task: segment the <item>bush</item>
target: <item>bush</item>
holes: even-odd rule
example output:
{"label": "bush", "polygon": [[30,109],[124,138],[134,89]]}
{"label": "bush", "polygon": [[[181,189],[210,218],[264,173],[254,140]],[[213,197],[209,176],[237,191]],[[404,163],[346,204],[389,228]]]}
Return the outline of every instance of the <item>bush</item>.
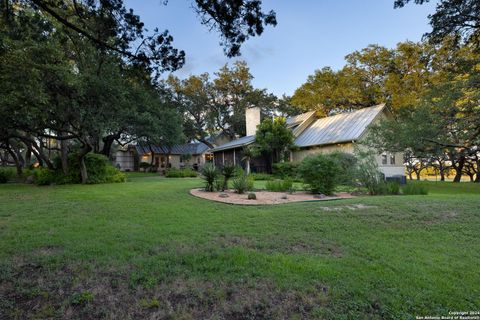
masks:
{"label": "bush", "polygon": [[[103,155],[92,153],[88,153],[85,157],[85,163],[88,175],[87,182],[89,184],[107,183],[116,182],[124,182],[126,178],[125,174],[121,172],[112,165],[107,157]],[[81,183],[80,166],[77,154],[71,154],[68,159],[69,165],[69,173],[64,179],[58,179],[58,183],[62,180],[61,183]],[[57,174],[59,178],[63,175],[58,169]]]}
{"label": "bush", "polygon": [[298,169],[299,174],[303,181],[313,193],[321,193],[327,195],[331,195],[338,183],[337,179],[337,175],[339,168],[337,164],[328,155],[320,154],[319,155],[306,157],[301,163]]}
{"label": "bush", "polygon": [[293,189],[293,181],[291,180],[281,180],[277,179],[275,180],[267,181],[266,186],[267,191],[282,192],[289,191]]}
{"label": "bush", "polygon": [[335,151],[327,155],[338,165],[337,178],[338,184],[343,185],[354,185],[356,177],[355,171],[357,166],[358,161],[356,157],[352,154],[339,151]]}
{"label": "bush", "polygon": [[370,195],[385,194],[386,192],[386,186],[384,180],[383,174],[378,170],[378,166],[373,153],[366,151],[356,150],[358,162],[355,175],[359,182],[362,186],[366,187]]}
{"label": "bush", "polygon": [[223,182],[222,191],[228,189],[228,182],[235,174],[237,170],[237,169],[235,166],[231,165],[224,165],[221,170],[221,172],[223,176]]}
{"label": "bush", "polygon": [[151,164],[147,162],[140,162],[139,164],[139,168],[144,170],[145,171],[151,167]]}
{"label": "bush", "polygon": [[184,169],[180,169],[172,168],[165,171],[165,177],[170,178],[180,178],[197,177],[197,172],[189,168]]}
{"label": "bush", "polygon": [[0,168],[0,184],[6,183],[12,179],[15,175],[16,170],[15,168],[7,167],[2,167],[4,168]]}
{"label": "bush", "polygon": [[263,173],[251,173],[250,176],[256,181],[260,181],[264,180],[268,181],[269,180],[273,180],[273,176],[269,174]]}
{"label": "bush", "polygon": [[236,193],[241,194],[242,194],[246,191],[248,191],[253,190],[254,186],[254,182],[253,178],[249,176],[242,175],[234,178],[232,182],[233,189],[234,189]]}
{"label": "bush", "polygon": [[40,167],[33,170],[34,182],[37,185],[41,186],[45,185],[49,185],[56,182],[57,176],[55,171],[45,168]]}
{"label": "bush", "polygon": [[402,193],[405,195],[427,195],[428,193],[428,189],[425,185],[414,183],[407,183],[402,189]]}
{"label": "bush", "polygon": [[386,182],[385,184],[386,194],[391,195],[396,195],[400,194],[400,184],[397,182]]}
{"label": "bush", "polygon": [[275,177],[282,179],[297,179],[299,176],[299,169],[300,163],[296,162],[284,162],[282,163],[276,163],[272,165],[272,172]]}
{"label": "bush", "polygon": [[[106,156],[89,152],[84,158],[88,176],[87,180],[87,184],[110,183],[126,182],[126,175],[118,169],[114,167]],[[81,183],[80,165],[79,163],[78,154],[74,153],[68,156],[68,174],[66,175],[62,172],[60,158],[56,158],[54,162],[56,169],[53,173],[54,179],[50,183],[63,184],[76,184]]]}
{"label": "bush", "polygon": [[214,165],[210,163],[206,163],[208,164],[205,164],[202,170],[202,178],[205,182],[205,190],[209,192],[211,192],[215,191],[215,183],[217,179],[218,173],[218,171]]}

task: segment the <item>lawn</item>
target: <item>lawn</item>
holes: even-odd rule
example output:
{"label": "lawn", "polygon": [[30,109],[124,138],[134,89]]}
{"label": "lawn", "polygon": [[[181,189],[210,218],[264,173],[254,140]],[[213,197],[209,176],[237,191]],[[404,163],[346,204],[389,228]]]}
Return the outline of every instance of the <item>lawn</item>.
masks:
{"label": "lawn", "polygon": [[145,319],[412,319],[420,315],[447,315],[449,311],[480,310],[480,185],[427,182],[432,191],[429,196],[389,196],[259,207],[235,206],[190,197],[188,189],[202,185],[199,179],[167,179],[152,175],[131,175],[127,184],[81,185],[38,187],[18,184],[0,185],[0,319],[50,318],[85,319]]}

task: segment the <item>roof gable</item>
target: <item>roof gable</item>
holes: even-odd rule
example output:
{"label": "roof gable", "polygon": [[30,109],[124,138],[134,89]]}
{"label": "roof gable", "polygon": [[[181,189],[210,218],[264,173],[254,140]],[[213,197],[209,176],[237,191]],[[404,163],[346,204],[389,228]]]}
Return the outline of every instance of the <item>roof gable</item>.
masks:
{"label": "roof gable", "polygon": [[356,140],[360,138],[367,128],[384,108],[384,104],[366,108],[365,108],[349,113],[344,113],[328,117],[318,119],[314,122],[299,135],[295,141],[295,145],[299,147],[305,147],[319,145],[331,144]]}

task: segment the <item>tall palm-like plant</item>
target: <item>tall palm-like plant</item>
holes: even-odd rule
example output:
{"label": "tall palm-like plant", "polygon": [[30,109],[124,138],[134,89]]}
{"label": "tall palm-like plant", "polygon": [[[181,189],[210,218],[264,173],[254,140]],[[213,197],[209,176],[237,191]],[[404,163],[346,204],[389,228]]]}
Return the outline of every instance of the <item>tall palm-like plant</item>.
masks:
{"label": "tall palm-like plant", "polygon": [[208,163],[206,164],[205,164],[202,170],[202,178],[205,182],[205,190],[209,192],[211,192],[215,191],[215,185],[214,185],[218,175],[218,171],[214,164]]}
{"label": "tall palm-like plant", "polygon": [[250,163],[253,157],[254,157],[257,155],[256,151],[253,146],[247,146],[243,148],[242,152],[243,158],[242,156],[242,161],[245,161],[245,175],[249,175],[251,170],[250,169]]}

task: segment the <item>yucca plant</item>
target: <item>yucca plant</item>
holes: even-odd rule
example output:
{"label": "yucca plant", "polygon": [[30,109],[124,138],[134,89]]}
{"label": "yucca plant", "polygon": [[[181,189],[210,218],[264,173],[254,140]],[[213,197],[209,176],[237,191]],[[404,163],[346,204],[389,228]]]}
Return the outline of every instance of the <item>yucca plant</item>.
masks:
{"label": "yucca plant", "polygon": [[208,163],[206,164],[205,164],[202,170],[202,178],[205,182],[205,191],[210,192],[216,191],[215,190],[215,182],[217,178],[218,174],[218,171],[214,164]]}
{"label": "yucca plant", "polygon": [[222,171],[221,170],[224,179],[223,182],[223,186],[222,191],[228,189],[228,182],[235,174],[236,167],[228,164],[223,166]]}

